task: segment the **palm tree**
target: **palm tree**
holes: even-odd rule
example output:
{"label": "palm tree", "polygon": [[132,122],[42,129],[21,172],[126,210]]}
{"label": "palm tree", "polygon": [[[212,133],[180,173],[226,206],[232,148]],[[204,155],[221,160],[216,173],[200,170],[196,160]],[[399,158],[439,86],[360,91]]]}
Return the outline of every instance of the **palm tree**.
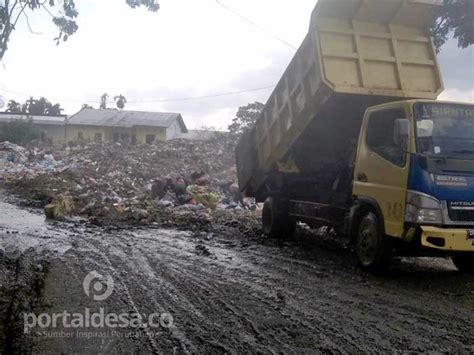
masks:
{"label": "palm tree", "polygon": [[47,105],[46,112],[44,112],[48,115],[53,116],[60,116],[62,112],[64,109],[60,107],[60,104],[57,104],[53,105],[49,103],[49,105]]}
{"label": "palm tree", "polygon": [[36,104],[36,100],[32,97],[30,97],[22,106],[21,111],[22,113],[26,113],[31,114],[31,112]]}
{"label": "palm tree", "polygon": [[107,100],[109,96],[107,93],[104,93],[101,97],[100,109],[106,109],[107,107]]}
{"label": "palm tree", "polygon": [[29,114],[34,115],[49,115],[48,110],[51,106],[51,104],[46,98],[42,97],[40,99],[36,100],[35,101],[34,105],[30,106]]}
{"label": "palm tree", "polygon": [[37,99],[30,97],[21,107],[21,112],[26,113],[30,115],[45,115],[56,116],[61,115],[61,112],[65,110],[58,103],[53,105],[51,102],[44,97]]}
{"label": "palm tree", "polygon": [[124,109],[125,106],[127,102],[126,98],[121,94],[119,95],[114,97],[114,99],[116,102],[117,107],[120,109]]}

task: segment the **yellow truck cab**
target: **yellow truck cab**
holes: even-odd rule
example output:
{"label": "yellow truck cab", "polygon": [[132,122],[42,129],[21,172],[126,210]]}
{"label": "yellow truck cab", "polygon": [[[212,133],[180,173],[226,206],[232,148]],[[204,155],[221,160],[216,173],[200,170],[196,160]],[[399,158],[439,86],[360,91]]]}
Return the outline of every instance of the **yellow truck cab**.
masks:
{"label": "yellow truck cab", "polygon": [[262,215],[263,230],[271,236],[290,236],[297,222],[303,222],[313,227],[330,226],[354,244],[361,266],[373,272],[388,267],[392,255],[452,255],[458,269],[474,272],[474,118],[472,105],[435,101],[444,88],[435,51],[428,29],[439,2],[435,0],[319,0],[311,17],[309,32],[270,97],[261,116],[252,129],[243,136],[235,151],[240,190],[264,204]]}
{"label": "yellow truck cab", "polygon": [[[369,108],[363,121],[355,164],[353,184],[353,197],[356,202],[352,208],[351,217],[352,228],[349,233],[355,242],[359,259],[368,266],[373,260],[374,254],[379,253],[380,262],[388,262],[389,255],[381,255],[390,252],[383,249],[383,244],[388,242],[388,236],[407,243],[398,243],[399,248],[419,255],[424,254],[423,249],[450,252],[457,267],[463,270],[474,270],[474,105],[438,101],[412,100],[386,104]],[[383,230],[377,232],[375,225]]]}

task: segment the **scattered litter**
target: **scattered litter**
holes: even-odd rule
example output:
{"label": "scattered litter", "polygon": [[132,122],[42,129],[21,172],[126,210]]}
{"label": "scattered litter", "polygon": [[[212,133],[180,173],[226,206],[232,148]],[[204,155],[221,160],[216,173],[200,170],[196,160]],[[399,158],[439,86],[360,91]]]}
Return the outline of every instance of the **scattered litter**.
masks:
{"label": "scattered litter", "polygon": [[7,141],[0,143],[0,168],[10,164],[20,164],[25,163],[28,159],[27,155],[27,151],[25,148]]}
{"label": "scattered litter", "polygon": [[44,211],[45,209],[45,214],[48,219],[58,219],[63,218],[69,216],[73,213],[74,209],[74,204],[72,196],[66,196],[60,195],[55,197],[51,203],[45,206]]}
{"label": "scattered litter", "polygon": [[133,146],[116,143],[100,143],[53,151],[25,148],[6,142],[0,144],[0,180],[15,193],[30,201],[41,201],[49,218],[61,218],[65,216],[77,215],[98,223],[157,223],[174,227],[188,227],[195,230],[208,228],[217,212],[232,214],[253,211],[257,208],[253,200],[244,198],[238,193],[234,152],[229,139],[224,136],[208,141],[175,140],[148,146]]}

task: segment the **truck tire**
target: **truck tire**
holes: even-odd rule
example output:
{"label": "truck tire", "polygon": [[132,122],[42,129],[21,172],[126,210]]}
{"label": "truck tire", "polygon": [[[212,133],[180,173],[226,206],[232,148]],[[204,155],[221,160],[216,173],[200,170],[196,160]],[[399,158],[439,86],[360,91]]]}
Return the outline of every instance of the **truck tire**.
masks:
{"label": "truck tire", "polygon": [[360,220],[356,242],[356,252],[359,263],[364,270],[374,274],[380,274],[385,272],[389,269],[392,258],[392,252],[389,239],[384,234],[379,221],[375,213],[369,212]]}
{"label": "truck tire", "polygon": [[296,229],[296,221],[289,216],[289,207],[287,203],[275,197],[268,197],[265,201],[262,212],[262,220],[263,230],[265,234],[272,238],[290,238],[294,233]]}
{"label": "truck tire", "polygon": [[457,253],[452,256],[452,260],[457,269],[461,272],[470,274],[474,274],[474,253]]}

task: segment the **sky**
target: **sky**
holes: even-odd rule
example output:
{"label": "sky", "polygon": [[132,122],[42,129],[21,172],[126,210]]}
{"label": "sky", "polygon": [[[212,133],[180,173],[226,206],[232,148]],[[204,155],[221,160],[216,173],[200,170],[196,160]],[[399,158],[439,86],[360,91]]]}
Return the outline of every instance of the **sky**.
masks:
{"label": "sky", "polygon": [[[257,28],[218,4],[215,0],[160,0],[161,9],[155,14],[142,9],[131,9],[125,5],[125,0],[75,0],[80,14],[78,19],[79,31],[67,41],[57,46],[54,41],[57,31],[46,11],[38,11],[29,16],[31,32],[24,17],[11,39],[9,50],[0,65],[0,96],[6,101],[13,99],[23,102],[30,96],[43,96],[65,108],[65,114],[75,114],[85,102],[97,107],[101,95],[106,91],[111,96],[122,94],[128,99],[127,110],[181,112],[189,128],[213,127],[224,130],[231,122],[239,106],[256,101],[265,102],[296,51],[291,46],[298,47],[308,30],[310,15],[317,0],[299,0],[294,2],[270,0],[219,0],[224,4],[241,14],[264,30]],[[439,58],[446,89],[440,99],[474,102],[474,46],[464,50],[457,48],[456,41],[450,41],[444,46]],[[238,92],[238,94],[189,100],[180,99]],[[115,107],[111,98],[109,106]]]}

